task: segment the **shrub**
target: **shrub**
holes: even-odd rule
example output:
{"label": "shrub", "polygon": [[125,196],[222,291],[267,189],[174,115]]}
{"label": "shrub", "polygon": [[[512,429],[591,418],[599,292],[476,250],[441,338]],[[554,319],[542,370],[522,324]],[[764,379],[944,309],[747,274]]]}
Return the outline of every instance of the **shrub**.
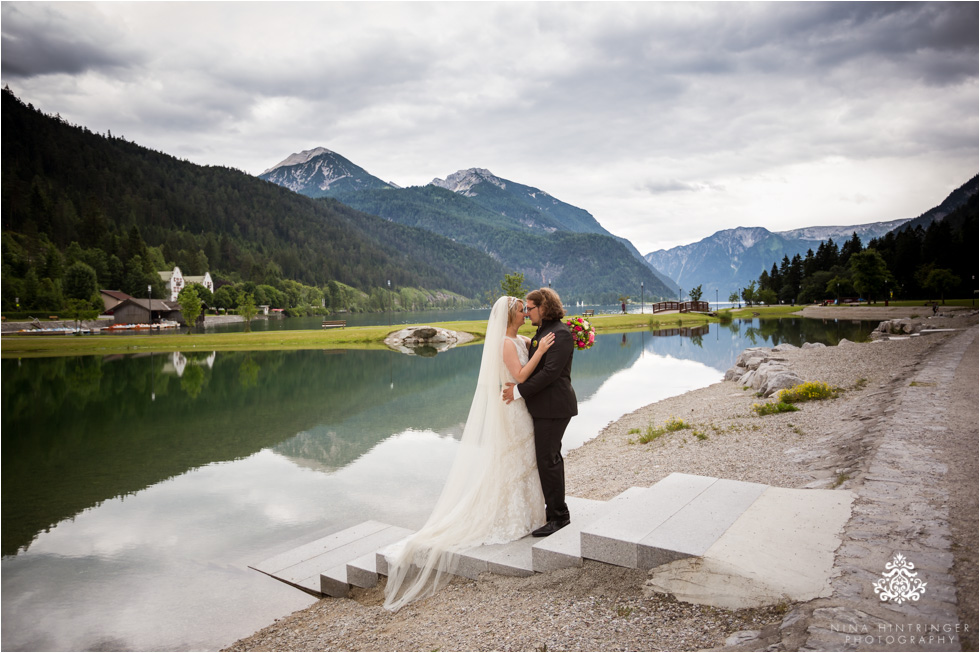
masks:
{"label": "shrub", "polygon": [[652,426],[648,426],[643,434],[639,439],[639,441],[642,445],[648,443],[658,438],[664,434],[666,430],[662,428],[658,429],[654,429]]}
{"label": "shrub", "polygon": [[762,404],[754,404],[752,409],[760,416],[796,411],[800,410],[792,404],[781,401],[777,403],[769,402]]}
{"label": "shrub", "polygon": [[834,398],[839,395],[840,389],[822,382],[815,382],[806,382],[793,387],[793,388],[781,390],[776,397],[777,402],[782,403],[795,403],[807,401]]}
{"label": "shrub", "polygon": [[654,440],[669,432],[673,432],[692,427],[684,421],[672,417],[666,422],[664,426],[656,429],[652,425],[648,426],[642,436],[640,437],[639,442],[645,444]]}

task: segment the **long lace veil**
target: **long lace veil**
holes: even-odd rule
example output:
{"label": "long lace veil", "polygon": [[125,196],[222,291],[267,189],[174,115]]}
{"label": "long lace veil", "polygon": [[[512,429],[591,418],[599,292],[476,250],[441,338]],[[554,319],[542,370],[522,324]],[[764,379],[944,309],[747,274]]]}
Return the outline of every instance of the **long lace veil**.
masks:
{"label": "long lace veil", "polygon": [[506,296],[498,299],[493,306],[488,322],[477,385],[455,459],[442,492],[430,517],[418,532],[388,549],[388,577],[384,608],[394,611],[413,601],[432,595],[449,581],[457,567],[459,552],[484,543],[491,530],[494,512],[492,485],[492,461],[499,458],[500,434],[504,424],[504,405],[501,395],[503,385],[509,378],[501,356],[510,310],[518,300]]}

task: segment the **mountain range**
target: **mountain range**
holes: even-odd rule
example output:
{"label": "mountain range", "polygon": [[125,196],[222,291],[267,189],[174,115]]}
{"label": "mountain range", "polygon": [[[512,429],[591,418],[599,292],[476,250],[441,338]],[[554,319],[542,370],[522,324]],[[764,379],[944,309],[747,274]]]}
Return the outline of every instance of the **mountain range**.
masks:
{"label": "mountain range", "polygon": [[831,239],[839,245],[856,234],[865,246],[872,238],[880,238],[892,231],[920,225],[925,227],[932,222],[941,219],[965,203],[971,195],[977,193],[979,178],[975,176],[950,194],[941,204],[913,219],[908,218],[850,226],[820,226],[773,232],[761,227],[739,227],[719,231],[695,243],[649,253],[645,257],[652,265],[673,279],[685,290],[701,285],[705,298],[726,301],[730,294],[756,280],[763,271],[769,271],[774,263],[778,266],[784,257],[804,256],[809,249],[816,251],[821,242]]}
{"label": "mountain range", "polygon": [[620,294],[639,296],[641,288],[650,297],[673,297],[677,289],[670,279],[653,268],[629,241],[609,233],[589,212],[561,201],[541,189],[495,176],[488,169],[474,168],[458,171],[424,186],[401,188],[376,178],[335,152],[320,147],[291,155],[258,177],[312,197],[331,197],[355,209],[401,224],[425,229],[490,255],[510,271],[524,273],[527,287],[550,284],[568,301],[617,303]]}
{"label": "mountain range", "polygon": [[[395,288],[413,287],[477,297],[497,285],[507,270],[494,258],[442,236],[360,212],[329,198],[312,199],[231,168],[196,165],[116,137],[101,135],[40,112],[6,89],[2,91],[3,264],[4,299],[16,292],[15,280],[22,279],[33,269],[39,279],[58,280],[57,264],[41,265],[46,260],[61,260],[56,254],[76,243],[99,261],[100,268],[136,265],[149,275],[146,246],[158,249],[164,261],[177,262],[186,274],[210,273],[218,279],[266,284],[289,280],[320,287],[336,281],[368,293],[391,282]],[[118,283],[122,273],[106,276],[99,270],[99,284]]]}
{"label": "mountain range", "polygon": [[[5,88],[2,107],[4,301],[34,274],[42,287],[60,280],[60,254],[77,242],[98,273],[99,283],[149,269],[148,245],[163,262],[178,261],[187,274],[211,273],[232,282],[274,283],[289,279],[321,287],[334,280],[367,292],[387,286],[443,289],[472,298],[497,289],[505,272],[524,272],[528,288],[551,283],[567,301],[616,302],[620,293],[637,297],[642,283],[647,299],[678,296],[676,279],[684,289],[700,284],[707,300],[716,288],[724,298],[782,259],[816,247],[823,238],[845,239],[855,232],[865,241],[894,228],[899,221],[849,227],[815,227],[774,233],[762,228],[726,229],[698,243],[642,256],[629,242],[608,232],[592,215],[534,187],[501,178],[482,168],[462,170],[423,186],[404,188],[381,180],[336,153],[320,147],[293,155],[256,177],[226,167],[199,166],[116,137],[100,135],[24,104]],[[915,220],[926,222],[941,218],[978,190],[976,176],[936,207]]]}

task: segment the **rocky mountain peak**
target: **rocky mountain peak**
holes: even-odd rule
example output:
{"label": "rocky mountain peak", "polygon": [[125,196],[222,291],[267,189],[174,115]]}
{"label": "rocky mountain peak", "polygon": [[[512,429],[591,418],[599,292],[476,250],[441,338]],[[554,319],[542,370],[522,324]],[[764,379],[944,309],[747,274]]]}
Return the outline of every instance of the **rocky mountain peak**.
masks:
{"label": "rocky mountain peak", "polygon": [[472,187],[480,183],[489,182],[502,189],[506,188],[506,182],[492,174],[489,170],[482,168],[470,168],[470,169],[458,171],[450,175],[445,179],[434,178],[430,185],[439,187],[468,196],[473,196]]}
{"label": "rocky mountain peak", "polygon": [[331,155],[335,153],[325,147],[317,147],[310,150],[305,150],[298,153],[293,153],[285,159],[262,173],[267,174],[279,168],[304,164],[317,157],[323,155]]}

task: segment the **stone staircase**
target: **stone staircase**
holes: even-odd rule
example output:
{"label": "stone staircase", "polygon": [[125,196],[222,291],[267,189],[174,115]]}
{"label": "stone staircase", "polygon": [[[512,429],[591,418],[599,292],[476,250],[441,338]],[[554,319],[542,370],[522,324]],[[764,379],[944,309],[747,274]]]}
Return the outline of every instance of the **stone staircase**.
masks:
{"label": "stone staircase", "polygon": [[[704,556],[768,489],[793,494],[794,509],[789,517],[781,513],[779,529],[804,532],[821,524],[830,529],[850,516],[850,493],[822,490],[788,490],[760,484],[674,473],[649,488],[633,487],[607,502],[567,497],[572,520],[570,525],[548,538],[525,537],[511,543],[476,547],[461,554],[456,574],[473,579],[486,572],[522,577],[582,565],[585,558],[623,567],[649,569],[685,559]],[[387,560],[381,550],[411,534],[409,530],[373,521],[369,521],[285,552],[250,567],[316,596],[346,596],[351,587],[373,588],[387,571]],[[843,504],[837,498],[847,494],[846,515],[837,507],[833,520],[826,517],[827,493],[834,505]],[[751,520],[767,520],[766,511],[754,510]],[[796,547],[786,554],[799,558]]]}

